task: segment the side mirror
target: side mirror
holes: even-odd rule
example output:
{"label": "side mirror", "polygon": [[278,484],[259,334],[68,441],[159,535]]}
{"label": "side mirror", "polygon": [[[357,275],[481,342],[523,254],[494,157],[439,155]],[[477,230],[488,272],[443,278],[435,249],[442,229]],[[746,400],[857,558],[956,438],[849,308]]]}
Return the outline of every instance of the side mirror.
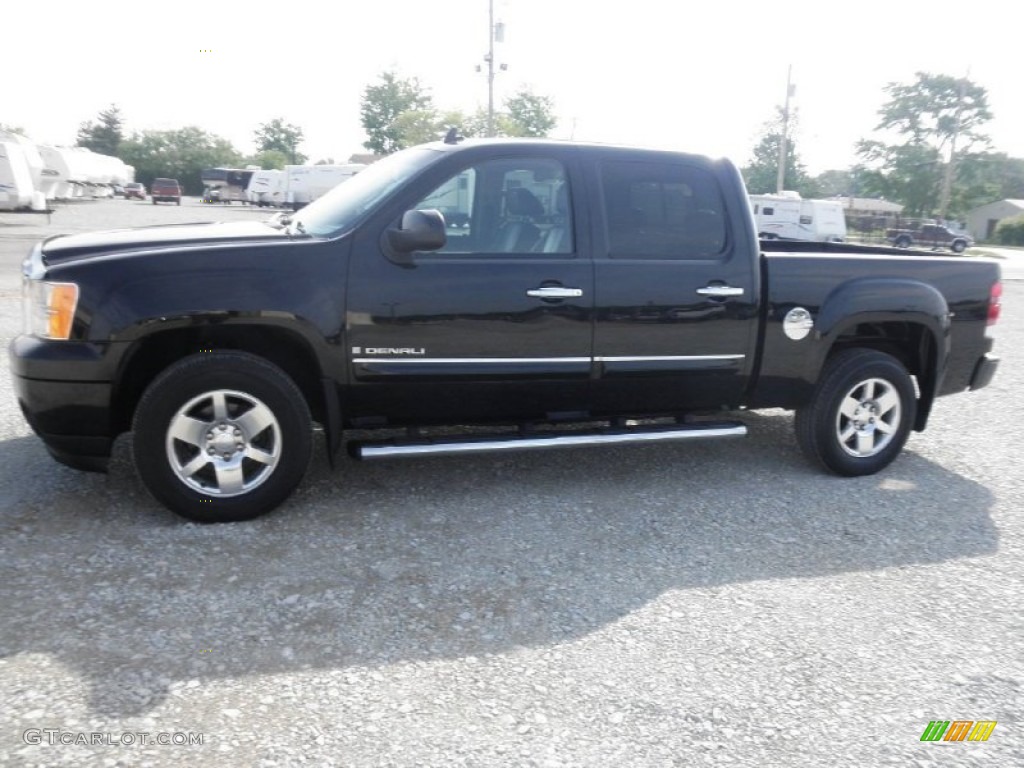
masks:
{"label": "side mirror", "polygon": [[438,210],[408,210],[403,215],[400,228],[387,230],[386,235],[389,247],[399,254],[407,254],[417,251],[430,251],[442,248],[447,241],[445,218]]}

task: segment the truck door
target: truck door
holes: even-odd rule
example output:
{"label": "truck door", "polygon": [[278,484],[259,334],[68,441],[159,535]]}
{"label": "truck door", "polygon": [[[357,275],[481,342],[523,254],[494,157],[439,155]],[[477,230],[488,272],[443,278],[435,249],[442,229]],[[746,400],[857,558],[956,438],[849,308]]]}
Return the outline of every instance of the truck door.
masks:
{"label": "truck door", "polygon": [[[545,418],[561,411],[579,410],[589,391],[594,290],[592,263],[581,246],[588,234],[575,225],[572,162],[538,152],[495,158],[491,152],[475,163],[470,149],[432,167],[431,173],[394,204],[385,218],[356,239],[349,279],[347,331],[354,409],[368,416],[387,412],[389,420],[443,423],[455,419],[480,420]],[[396,226],[405,210],[439,209],[446,217],[447,244],[439,250],[395,259],[383,241],[384,228]]]}
{"label": "truck door", "polygon": [[594,232],[597,305],[594,350],[597,375],[595,394],[597,408],[619,411],[664,412],[739,405],[754,364],[759,300],[758,255],[749,242],[737,242],[732,233],[745,230],[749,211],[744,195],[722,193],[730,184],[741,189],[738,176],[727,174],[723,165],[659,158],[651,161],[617,160],[599,161],[593,169],[597,199],[592,203],[602,219]]}

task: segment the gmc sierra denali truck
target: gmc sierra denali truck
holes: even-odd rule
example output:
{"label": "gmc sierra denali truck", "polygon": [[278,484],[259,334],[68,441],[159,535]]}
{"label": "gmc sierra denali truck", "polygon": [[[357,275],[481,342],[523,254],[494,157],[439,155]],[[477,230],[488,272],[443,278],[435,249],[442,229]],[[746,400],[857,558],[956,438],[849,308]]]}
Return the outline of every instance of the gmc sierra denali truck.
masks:
{"label": "gmc sierra denali truck", "polygon": [[[267,222],[179,225],[52,237],[34,246],[24,264],[27,330],[10,345],[10,363],[24,416],[58,461],[82,469],[104,469],[116,435],[132,430],[136,469],[154,497],[186,518],[208,522],[248,519],[278,506],[301,481],[310,459],[314,422],[321,424],[333,460],[345,430],[359,429],[363,439],[348,443],[357,458],[729,437],[746,433],[735,411],[768,407],[794,409],[797,442],[811,459],[840,476],[875,474],[900,454],[910,430],[924,430],[936,397],[986,386],[997,366],[987,328],[999,317],[1000,275],[995,262],[839,244],[759,242],[741,176],[729,161],[671,152],[532,140],[464,141],[452,138],[384,158],[299,213]],[[458,191],[466,218],[451,227],[432,203]]]}

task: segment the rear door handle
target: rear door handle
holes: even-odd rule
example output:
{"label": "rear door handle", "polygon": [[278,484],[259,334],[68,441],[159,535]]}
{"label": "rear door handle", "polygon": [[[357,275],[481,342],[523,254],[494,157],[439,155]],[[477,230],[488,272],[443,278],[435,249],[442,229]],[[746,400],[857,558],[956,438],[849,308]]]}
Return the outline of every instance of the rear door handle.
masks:
{"label": "rear door handle", "polygon": [[744,289],[740,287],[735,287],[724,285],[710,285],[703,288],[696,289],[696,293],[703,296],[718,298],[740,296],[744,294]]}
{"label": "rear door handle", "polygon": [[526,295],[530,297],[544,299],[551,299],[574,298],[582,297],[583,293],[582,289],[557,286],[546,286],[538,288],[532,289],[526,291]]}

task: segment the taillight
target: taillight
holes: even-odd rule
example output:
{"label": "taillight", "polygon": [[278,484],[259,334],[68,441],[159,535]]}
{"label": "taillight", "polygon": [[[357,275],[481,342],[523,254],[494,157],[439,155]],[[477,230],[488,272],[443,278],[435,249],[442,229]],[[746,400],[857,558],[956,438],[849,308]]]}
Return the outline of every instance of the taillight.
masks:
{"label": "taillight", "polygon": [[1003,291],[1001,283],[997,281],[991,286],[987,317],[987,325],[992,326],[998,321],[1001,310],[1001,299]]}

